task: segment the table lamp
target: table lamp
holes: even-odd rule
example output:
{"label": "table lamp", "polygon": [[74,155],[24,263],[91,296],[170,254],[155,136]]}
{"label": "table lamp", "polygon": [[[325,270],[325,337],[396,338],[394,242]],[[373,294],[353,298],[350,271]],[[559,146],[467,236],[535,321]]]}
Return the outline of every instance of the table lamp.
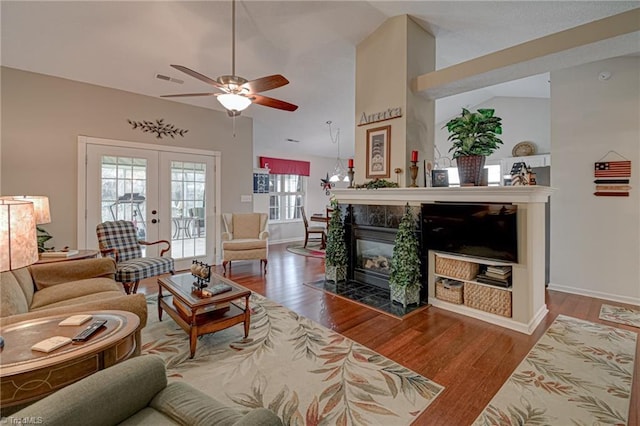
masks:
{"label": "table lamp", "polygon": [[9,200],[24,201],[33,203],[34,207],[35,219],[37,233],[38,251],[45,252],[44,243],[53,237],[44,229],[36,225],[39,225],[51,223],[51,218],[50,214],[49,201],[47,196],[38,196],[22,195],[20,196],[6,196],[0,197],[0,199]]}
{"label": "table lamp", "polygon": [[[0,272],[8,271],[25,267],[34,263],[38,260],[38,251],[36,235],[36,228],[34,206],[31,202],[0,199]],[[4,346],[4,341],[0,335],[0,348]]]}
{"label": "table lamp", "polygon": [[34,205],[30,202],[4,199],[0,201],[0,244],[3,254],[0,258],[0,272],[21,268],[35,263],[38,259]]}

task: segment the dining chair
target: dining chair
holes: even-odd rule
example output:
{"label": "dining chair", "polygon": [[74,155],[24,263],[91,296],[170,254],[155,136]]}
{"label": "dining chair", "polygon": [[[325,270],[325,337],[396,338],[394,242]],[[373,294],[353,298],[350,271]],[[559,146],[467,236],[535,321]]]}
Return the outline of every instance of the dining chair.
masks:
{"label": "dining chair", "polygon": [[[305,238],[304,247],[306,248],[309,241],[317,241],[321,242],[321,248],[325,249],[324,248],[326,244],[326,230],[324,226],[310,226],[303,206],[300,206],[300,210],[303,220],[305,228]],[[310,237],[311,235],[321,235],[318,237]]]}
{"label": "dining chair", "polygon": [[[171,250],[171,242],[164,240],[149,242],[138,239],[137,230],[134,224],[129,221],[119,220],[103,222],[97,225],[96,229],[100,250],[103,257],[111,257],[115,259],[117,268],[115,280],[122,283],[127,294],[136,294],[140,279],[147,278],[167,273],[174,274],[174,259],[162,256]],[[166,247],[161,250],[159,257],[142,257],[142,245],[149,246],[165,243]]]}

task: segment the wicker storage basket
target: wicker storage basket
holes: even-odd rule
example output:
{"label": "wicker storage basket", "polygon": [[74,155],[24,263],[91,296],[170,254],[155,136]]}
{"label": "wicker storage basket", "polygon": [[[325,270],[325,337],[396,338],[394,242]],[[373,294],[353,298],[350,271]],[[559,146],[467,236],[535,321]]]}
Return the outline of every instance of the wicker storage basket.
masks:
{"label": "wicker storage basket", "polygon": [[507,317],[512,317],[512,295],[510,291],[503,290],[498,288],[470,283],[464,282],[464,305],[487,312]]}
{"label": "wicker storage basket", "polygon": [[438,281],[436,284],[435,294],[438,299],[452,303],[457,304],[463,304],[463,286],[451,287],[446,286],[442,281]]}
{"label": "wicker storage basket", "polygon": [[471,262],[443,257],[436,255],[435,260],[435,273],[441,275],[464,280],[471,280],[475,278],[479,270],[479,264]]}

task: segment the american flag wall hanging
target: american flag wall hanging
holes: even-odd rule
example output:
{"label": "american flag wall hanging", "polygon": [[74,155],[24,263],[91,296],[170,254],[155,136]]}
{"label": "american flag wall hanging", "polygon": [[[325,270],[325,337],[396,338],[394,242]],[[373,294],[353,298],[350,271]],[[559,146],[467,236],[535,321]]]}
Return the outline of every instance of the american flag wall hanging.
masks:
{"label": "american flag wall hanging", "polygon": [[[629,186],[631,174],[631,162],[614,151],[609,151],[602,159],[595,163],[594,172],[594,183],[596,184],[594,196],[605,196],[628,197],[631,186]],[[625,159],[622,161],[603,161],[611,152]]]}

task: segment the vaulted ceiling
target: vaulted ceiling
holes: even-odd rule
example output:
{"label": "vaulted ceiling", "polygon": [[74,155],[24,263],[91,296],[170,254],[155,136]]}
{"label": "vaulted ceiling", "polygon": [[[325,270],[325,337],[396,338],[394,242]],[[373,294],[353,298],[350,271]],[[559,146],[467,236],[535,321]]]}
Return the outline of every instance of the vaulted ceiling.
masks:
{"label": "vaulted ceiling", "polygon": [[[254,136],[256,145],[300,155],[309,154],[335,157],[335,147],[330,141],[326,120],[332,120],[334,128],[340,128],[343,157],[353,153],[355,55],[356,46],[389,17],[407,13],[436,38],[436,62],[439,69],[582,24],[637,8],[638,2],[597,1],[553,2],[519,1],[238,1],[237,6],[237,31],[236,70],[238,75],[251,79],[272,74],[283,74],[291,84],[264,94],[300,105],[298,111],[291,113],[253,105],[242,114],[253,117],[256,130]],[[213,78],[231,72],[231,3],[227,1],[145,1],[135,2],[103,1],[65,2],[6,1],[1,2],[1,65],[157,97],[162,94],[210,91],[206,84],[170,68],[170,64],[181,64]],[[464,105],[474,105],[492,96],[549,97],[548,76],[544,75],[437,102],[438,121],[447,118]],[[214,97],[171,99],[221,111]],[[182,80],[182,84],[156,79],[156,73]]]}

